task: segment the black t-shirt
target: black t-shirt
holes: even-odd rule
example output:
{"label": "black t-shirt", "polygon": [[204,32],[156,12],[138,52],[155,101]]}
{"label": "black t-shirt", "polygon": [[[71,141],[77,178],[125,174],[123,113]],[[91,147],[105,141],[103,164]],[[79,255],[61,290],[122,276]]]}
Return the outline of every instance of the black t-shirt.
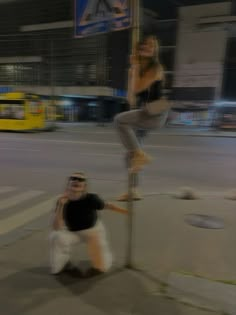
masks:
{"label": "black t-shirt", "polygon": [[65,204],[63,212],[64,220],[67,227],[70,231],[78,231],[91,228],[94,226],[97,220],[97,210],[101,210],[105,207],[105,203],[97,194],[87,193],[86,195],[77,200],[69,201]]}

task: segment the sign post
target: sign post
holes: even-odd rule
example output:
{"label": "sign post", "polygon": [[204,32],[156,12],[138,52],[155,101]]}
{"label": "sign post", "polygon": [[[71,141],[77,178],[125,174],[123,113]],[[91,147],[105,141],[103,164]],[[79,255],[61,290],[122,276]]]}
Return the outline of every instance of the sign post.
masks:
{"label": "sign post", "polygon": [[[140,0],[75,0],[75,37],[79,38],[126,29],[131,27],[131,53],[135,54],[136,50],[136,46],[140,36]],[[135,174],[128,172],[128,194],[129,196],[127,204],[128,212],[128,236],[127,249],[126,266],[132,269],[133,265],[132,263],[133,237],[133,228],[134,216],[132,195],[134,182],[133,178]],[[127,88],[131,90],[127,92],[133,93],[134,88],[132,80]]]}
{"label": "sign post", "polygon": [[[129,268],[133,268],[133,253],[134,231],[133,227],[134,219],[134,209],[133,196],[132,196],[134,188],[134,176],[138,175],[128,171],[128,200],[127,204],[128,212],[128,242],[127,246],[126,267]],[[136,52],[136,47],[140,37],[140,0],[131,0],[132,24],[132,32],[131,36],[132,40],[132,47],[131,47],[133,56]],[[128,83],[128,88],[132,91],[128,91],[128,95],[133,94],[134,88],[134,80]],[[131,157],[128,162],[131,164]],[[129,164],[129,168],[132,166]]]}

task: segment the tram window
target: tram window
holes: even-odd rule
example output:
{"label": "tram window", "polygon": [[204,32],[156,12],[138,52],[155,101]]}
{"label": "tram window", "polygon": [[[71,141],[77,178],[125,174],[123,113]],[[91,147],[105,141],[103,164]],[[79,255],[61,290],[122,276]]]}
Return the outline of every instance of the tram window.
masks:
{"label": "tram window", "polygon": [[41,113],[41,109],[40,102],[36,100],[32,101],[31,99],[29,102],[30,107],[29,108],[30,114],[37,115],[35,114],[39,114]]}
{"label": "tram window", "polygon": [[26,118],[25,117],[24,105],[23,101],[4,100],[0,100],[0,119],[17,119],[21,120]]}

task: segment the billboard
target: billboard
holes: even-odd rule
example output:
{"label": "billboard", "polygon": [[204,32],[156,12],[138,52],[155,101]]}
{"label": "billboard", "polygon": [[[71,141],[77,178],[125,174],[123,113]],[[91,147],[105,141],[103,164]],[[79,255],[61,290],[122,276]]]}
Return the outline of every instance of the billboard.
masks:
{"label": "billboard", "polygon": [[131,13],[130,0],[75,0],[75,37],[84,37],[92,35],[121,30],[131,27]]}

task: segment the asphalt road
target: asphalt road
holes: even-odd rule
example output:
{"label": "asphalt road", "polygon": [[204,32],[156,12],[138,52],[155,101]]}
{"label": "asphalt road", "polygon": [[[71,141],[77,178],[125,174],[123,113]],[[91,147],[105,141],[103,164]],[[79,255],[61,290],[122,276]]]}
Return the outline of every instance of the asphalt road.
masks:
{"label": "asphalt road", "polygon": [[[107,196],[112,197],[118,194],[127,187],[126,181],[127,175],[124,166],[124,150],[116,134],[112,128],[91,127],[83,127],[73,130],[69,128],[49,133],[22,134],[14,133],[0,133],[0,161],[1,169],[0,186],[19,186],[25,189],[41,190],[56,194],[62,192],[65,182],[65,178],[72,172],[76,170],[83,170],[89,175],[91,188]],[[192,137],[163,135],[152,133],[145,140],[144,149],[153,156],[154,160],[140,175],[141,181],[140,186],[144,193],[164,193],[176,190],[183,186],[190,186],[201,191],[209,191],[220,192],[236,188],[236,138]]]}
{"label": "asphalt road", "polygon": [[[0,273],[1,291],[6,292],[10,299],[3,297],[3,305],[9,314],[32,314],[32,309],[38,314],[49,314],[72,305],[71,285],[62,286],[48,275],[48,232],[50,212],[54,205],[57,195],[62,192],[68,175],[75,170],[84,170],[90,178],[90,190],[95,191],[108,199],[112,199],[125,189],[127,176],[123,161],[124,151],[113,128],[85,127],[69,128],[49,133],[22,134],[16,133],[0,133],[0,163],[1,167],[0,186],[0,248],[2,252]],[[150,135],[145,141],[145,150],[154,157],[154,161],[142,172],[140,186],[145,194],[151,194],[135,204],[135,228],[133,249],[135,262],[151,274],[166,281],[170,272],[184,270],[213,279],[235,280],[235,203],[218,196],[213,198],[208,196],[196,201],[177,200],[169,196],[151,196],[157,194],[173,192],[184,186],[190,186],[206,194],[218,192],[222,194],[226,191],[236,188],[235,156],[236,152],[236,138],[198,137],[166,135],[157,132]],[[108,231],[117,264],[123,265],[127,243],[127,221],[125,216],[104,211],[103,218]],[[212,215],[224,219],[225,229],[219,230],[205,230],[189,226],[185,221],[186,215],[197,213]],[[94,304],[99,311],[101,306],[100,292],[109,292],[111,287],[117,288],[117,282],[121,287],[120,291],[111,294],[114,299],[118,298],[123,307],[125,303],[120,299],[127,284],[127,276],[123,279],[116,279],[110,284],[88,290],[88,307]],[[83,303],[84,294],[78,296],[82,284],[77,282],[78,291],[73,295],[76,311]],[[86,248],[79,248],[79,260],[86,258]],[[190,309],[185,314],[201,314],[196,309]],[[102,303],[107,311],[107,293]],[[27,281],[23,290],[22,281]],[[125,293],[134,291],[128,288]]]}

